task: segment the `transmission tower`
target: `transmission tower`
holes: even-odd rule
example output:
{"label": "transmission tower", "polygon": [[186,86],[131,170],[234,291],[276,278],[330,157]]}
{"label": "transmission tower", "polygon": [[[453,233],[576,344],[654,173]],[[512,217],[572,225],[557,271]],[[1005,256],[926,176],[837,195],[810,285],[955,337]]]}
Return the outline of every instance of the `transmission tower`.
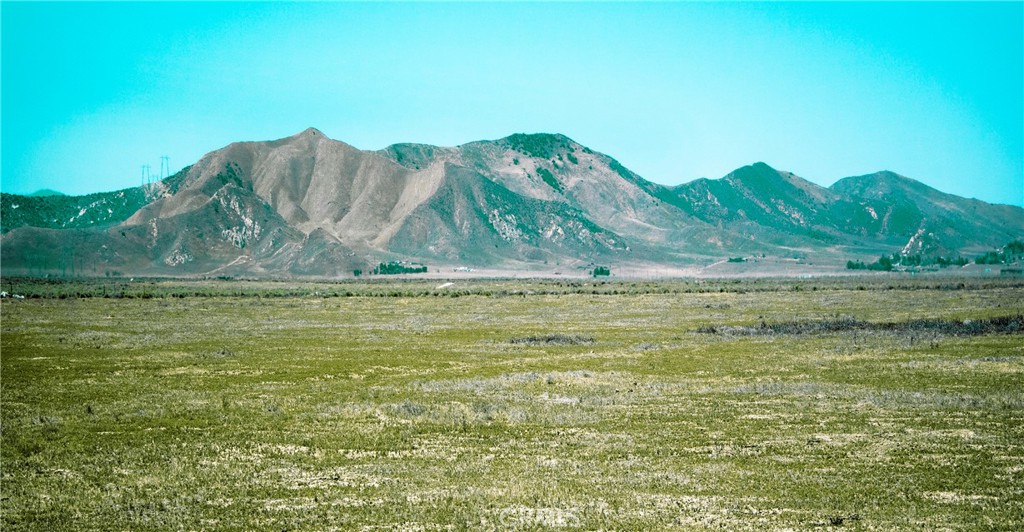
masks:
{"label": "transmission tower", "polygon": [[170,176],[169,156],[165,155],[161,157],[160,178],[161,180],[165,178]]}

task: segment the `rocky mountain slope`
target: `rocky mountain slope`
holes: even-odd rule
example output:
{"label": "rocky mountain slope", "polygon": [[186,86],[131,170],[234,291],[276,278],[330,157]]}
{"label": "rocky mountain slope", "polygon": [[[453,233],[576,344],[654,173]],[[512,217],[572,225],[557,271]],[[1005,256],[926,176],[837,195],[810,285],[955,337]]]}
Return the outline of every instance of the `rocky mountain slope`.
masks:
{"label": "rocky mountain slope", "polygon": [[473,142],[452,148],[400,143],[379,151],[363,151],[309,129],[277,141],[236,143],[210,153],[191,166],[154,186],[76,197],[60,196],[32,197],[3,194],[0,198],[0,256],[4,272],[101,275],[113,272],[176,275],[342,276],[384,260],[412,260],[438,265],[519,267],[547,263],[683,263],[732,255],[759,254],[784,256],[799,248],[844,260],[848,250],[943,252],[992,248],[1024,235],[1023,209],[958,198],[891,173],[845,178],[828,189],[761,163],[741,168],[719,180],[702,179],[671,188],[645,180],[614,160],[559,134],[518,134],[494,141]]}

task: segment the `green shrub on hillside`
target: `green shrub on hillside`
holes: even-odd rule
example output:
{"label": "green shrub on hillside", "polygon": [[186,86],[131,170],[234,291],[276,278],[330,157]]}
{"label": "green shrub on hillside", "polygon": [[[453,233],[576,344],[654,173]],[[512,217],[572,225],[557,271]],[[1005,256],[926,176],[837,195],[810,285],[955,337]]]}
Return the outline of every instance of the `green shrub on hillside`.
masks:
{"label": "green shrub on hillside", "polygon": [[554,189],[559,192],[563,191],[561,184],[557,180],[551,172],[544,168],[538,167],[537,169],[538,173],[544,182],[550,186]]}

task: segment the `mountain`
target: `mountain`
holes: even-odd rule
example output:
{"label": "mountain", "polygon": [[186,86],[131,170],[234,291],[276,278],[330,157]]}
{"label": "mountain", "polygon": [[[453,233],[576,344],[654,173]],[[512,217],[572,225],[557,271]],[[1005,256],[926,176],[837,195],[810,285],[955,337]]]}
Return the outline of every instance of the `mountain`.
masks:
{"label": "mountain", "polygon": [[761,162],[738,169],[720,180],[699,179],[673,188],[679,208],[702,220],[756,239],[783,245],[831,245],[891,247],[906,254],[955,255],[962,251],[974,251],[996,247],[1020,237],[1024,228],[1024,216],[1020,207],[996,205],[943,193],[920,182],[888,171],[862,176],[843,178],[827,189],[787,172],[779,171]]}
{"label": "mountain", "polygon": [[109,226],[124,221],[147,203],[147,194],[143,188],[139,187],[110,192],[105,192],[81,196],[45,195],[34,194],[26,196],[0,193],[0,228],[4,234],[13,229],[24,226],[54,228],[84,228]]}
{"label": "mountain", "polygon": [[778,171],[761,162],[743,167],[718,180],[700,179],[673,188],[674,205],[702,221],[738,232],[752,239],[766,241],[781,245],[809,245],[816,241],[830,244],[842,241],[842,231],[834,227],[832,205],[844,201],[842,197],[829,190],[787,172]]}
{"label": "mountain", "polygon": [[[454,148],[440,149],[418,145],[392,145],[381,152],[403,166],[415,168],[438,161],[444,161],[473,170],[494,183],[520,196],[537,200],[569,205],[579,210],[584,216],[613,231],[626,235],[641,234],[640,240],[667,243],[685,239],[692,240],[691,245],[700,246],[699,238],[690,235],[700,224],[653,197],[645,186],[657,187],[625,169],[610,157],[593,151],[562,135],[540,134],[529,135],[518,134],[494,141],[473,142]],[[709,228],[703,228],[705,240],[713,235]]]}
{"label": "mountain", "polygon": [[33,197],[46,196],[65,196],[66,194],[55,190],[44,188],[45,189],[40,189],[28,195]]}
{"label": "mountain", "polygon": [[992,248],[1021,237],[1024,215],[1021,208],[1007,205],[997,205],[944,193],[912,179],[890,172],[879,172],[874,174],[840,179],[830,189],[854,200],[861,209],[854,208],[843,212],[845,225],[848,231],[876,241],[902,244],[904,253],[951,254],[954,250],[976,248]]}
{"label": "mountain", "polygon": [[408,260],[448,266],[461,265],[526,268],[544,264],[686,264],[733,255],[791,256],[795,249],[844,262],[850,253],[940,252],[992,248],[1024,235],[1023,209],[958,198],[889,172],[843,179],[828,189],[762,163],[741,168],[718,180],[701,179],[671,188],[642,179],[609,156],[594,151],[561,134],[517,134],[497,140],[472,142],[454,148],[399,143],[378,151],[361,150],[311,129],[276,141],[234,143],[210,153],[186,169],[154,185],[86,196],[25,196],[0,194],[0,250],[4,272],[104,275],[109,273],[168,275],[343,276],[386,260]]}

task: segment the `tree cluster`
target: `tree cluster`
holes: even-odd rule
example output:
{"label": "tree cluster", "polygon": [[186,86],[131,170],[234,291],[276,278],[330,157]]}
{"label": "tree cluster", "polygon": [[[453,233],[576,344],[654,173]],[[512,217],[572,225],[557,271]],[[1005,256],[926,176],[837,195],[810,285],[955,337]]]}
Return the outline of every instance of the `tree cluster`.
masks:
{"label": "tree cluster", "polygon": [[889,256],[882,256],[875,262],[866,264],[862,261],[857,261],[849,260],[846,265],[847,269],[854,270],[889,271],[899,268],[931,266],[936,266],[943,268],[950,266],[962,266],[968,264],[969,260],[959,256],[955,258],[950,258],[939,256],[927,257],[920,254],[908,255],[896,253]]}
{"label": "tree cluster", "polygon": [[975,263],[980,265],[991,264],[990,265],[1011,263],[1024,258],[1024,242],[1015,239],[998,250],[988,252],[976,258]]}
{"label": "tree cluster", "polygon": [[399,274],[422,273],[426,273],[428,268],[424,265],[415,263],[409,263],[398,261],[392,261],[388,262],[382,262],[374,268],[372,273],[376,275],[392,275]]}

